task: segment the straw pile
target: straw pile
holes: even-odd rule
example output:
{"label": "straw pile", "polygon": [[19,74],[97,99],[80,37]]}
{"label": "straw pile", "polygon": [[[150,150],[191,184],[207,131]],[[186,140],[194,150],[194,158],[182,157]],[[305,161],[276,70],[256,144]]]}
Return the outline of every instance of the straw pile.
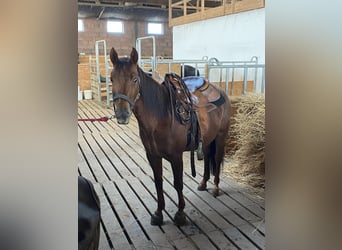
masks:
{"label": "straw pile", "polygon": [[226,141],[226,154],[229,158],[228,167],[225,168],[225,173],[243,183],[248,184],[257,189],[264,189],[265,185],[265,96],[262,94],[251,94],[253,93],[240,97],[235,97],[231,98],[232,106],[231,129],[230,127],[229,137]]}

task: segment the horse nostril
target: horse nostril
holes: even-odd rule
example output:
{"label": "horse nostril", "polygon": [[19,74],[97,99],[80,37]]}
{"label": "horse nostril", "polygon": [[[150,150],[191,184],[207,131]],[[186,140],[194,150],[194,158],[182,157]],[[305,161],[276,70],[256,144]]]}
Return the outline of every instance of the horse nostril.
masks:
{"label": "horse nostril", "polygon": [[129,110],[125,110],[123,113],[124,115],[129,116],[131,113],[131,111]]}

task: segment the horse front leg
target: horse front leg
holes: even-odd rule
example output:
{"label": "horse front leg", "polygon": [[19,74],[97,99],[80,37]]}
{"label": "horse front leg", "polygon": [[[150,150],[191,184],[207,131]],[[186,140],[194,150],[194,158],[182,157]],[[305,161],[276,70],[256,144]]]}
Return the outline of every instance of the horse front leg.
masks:
{"label": "horse front leg", "polygon": [[181,226],[186,224],[186,217],[184,211],[185,203],[183,193],[183,164],[182,155],[175,157],[171,162],[172,169],[174,178],[174,188],[176,189],[178,196],[178,210],[174,218],[174,222],[177,226]]}
{"label": "horse front leg", "polygon": [[162,168],[162,159],[161,157],[157,157],[147,153],[147,157],[150,164],[152,168],[154,176],[155,188],[156,186],[158,204],[157,209],[153,215],[152,213],[151,220],[151,225],[158,225],[158,226],[163,224],[163,217],[162,210],[164,210],[165,206],[165,202],[163,193],[163,189]]}

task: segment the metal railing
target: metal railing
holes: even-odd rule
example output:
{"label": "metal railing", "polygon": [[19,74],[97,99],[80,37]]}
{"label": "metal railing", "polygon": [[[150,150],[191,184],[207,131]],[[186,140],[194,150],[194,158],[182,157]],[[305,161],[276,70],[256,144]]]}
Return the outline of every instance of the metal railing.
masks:
{"label": "metal railing", "polygon": [[218,59],[214,58],[209,59],[208,68],[208,77],[209,81],[214,82],[225,82],[225,90],[228,94],[229,82],[231,82],[232,90],[233,91],[235,81],[243,81],[243,89],[242,94],[245,95],[247,88],[247,80],[254,80],[254,85],[253,92],[261,93],[265,93],[265,64],[259,64],[257,56],[253,56],[250,61],[219,61]]}
{"label": "metal railing", "polygon": [[[106,40],[99,40],[95,42],[96,65],[96,66],[99,89],[99,94],[98,99],[99,97],[99,102],[102,102],[101,91],[101,79],[100,64],[103,63],[105,67],[105,74],[106,94],[106,104],[107,108],[110,107],[110,103],[112,99],[111,90],[111,83],[109,80],[109,67],[110,69],[109,62],[109,57],[107,54]],[[102,46],[104,61],[100,63],[100,50]]]}
{"label": "metal railing", "polygon": [[[247,84],[251,79],[254,83],[253,92],[261,93],[265,93],[265,64],[260,64],[258,61],[258,57],[254,56],[248,61],[220,61],[216,58],[209,58],[205,56],[200,60],[186,60],[188,59],[181,60],[165,59],[161,57],[156,57],[156,53],[155,36],[149,36],[137,38],[136,43],[139,59],[138,63],[140,67],[146,70],[146,68],[150,69],[154,73],[159,64],[168,64],[167,68],[169,72],[172,72],[172,65],[180,65],[182,71],[181,73],[184,77],[185,69],[184,65],[188,65],[195,68],[195,73],[198,71],[200,75],[206,78],[211,82],[216,82],[225,83],[225,90],[228,95],[229,91],[229,83],[231,83],[231,93],[233,93],[234,86],[234,82],[239,81],[243,82],[242,94],[245,95],[247,91]],[[106,95],[106,104],[108,108],[112,99],[111,90],[111,83],[109,80],[109,70],[111,69],[109,56],[107,55],[106,40],[99,40],[95,42],[96,64],[96,70],[98,86],[98,98],[100,102],[102,102],[101,91],[101,78],[100,65],[104,62],[105,71]],[[152,39],[152,56],[145,59],[141,58],[141,41]],[[104,61],[100,63],[100,50],[103,49]]]}
{"label": "metal railing", "polygon": [[198,71],[200,75],[206,77],[207,73],[206,71],[208,63],[208,60],[204,58],[201,60],[177,59],[179,60],[157,58],[156,63],[156,65],[161,64],[167,64],[168,66],[168,71],[170,72],[172,71],[172,67],[173,63],[175,65],[177,64],[181,66],[181,75],[185,76],[184,75],[185,73],[185,69],[184,65],[188,65],[194,67],[196,72]]}
{"label": "metal railing", "polygon": [[[145,37],[140,37],[136,39],[136,48],[138,52],[138,56],[139,60],[138,63],[140,67],[144,68],[144,64],[148,62],[149,64],[150,62],[151,66],[152,72],[154,72],[156,68],[156,50],[155,37],[153,36],[147,36]],[[141,42],[144,40],[148,40],[151,39],[152,41],[152,55],[150,59],[141,59],[141,50],[142,52],[141,46]]]}

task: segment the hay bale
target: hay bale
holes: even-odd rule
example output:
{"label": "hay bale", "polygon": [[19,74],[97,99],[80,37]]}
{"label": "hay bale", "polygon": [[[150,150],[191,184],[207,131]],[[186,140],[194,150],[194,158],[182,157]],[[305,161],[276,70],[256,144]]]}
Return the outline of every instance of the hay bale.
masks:
{"label": "hay bale", "polygon": [[250,93],[232,101],[232,106],[236,113],[232,115],[232,121],[229,135],[230,139],[227,140],[226,144],[229,151],[225,152],[230,159],[228,168],[225,169],[228,174],[242,183],[246,183],[256,188],[264,188],[265,182],[265,96],[262,94],[254,94]]}
{"label": "hay bale", "polygon": [[[235,130],[230,129],[230,130],[226,138],[225,149],[225,154],[229,156],[231,156],[233,155],[235,151],[237,146],[235,141],[236,135]],[[232,128],[236,122],[234,118],[238,111],[237,111],[242,98],[244,97],[242,96],[230,96],[229,99],[230,99],[231,107],[230,116],[231,114],[230,127]]]}

